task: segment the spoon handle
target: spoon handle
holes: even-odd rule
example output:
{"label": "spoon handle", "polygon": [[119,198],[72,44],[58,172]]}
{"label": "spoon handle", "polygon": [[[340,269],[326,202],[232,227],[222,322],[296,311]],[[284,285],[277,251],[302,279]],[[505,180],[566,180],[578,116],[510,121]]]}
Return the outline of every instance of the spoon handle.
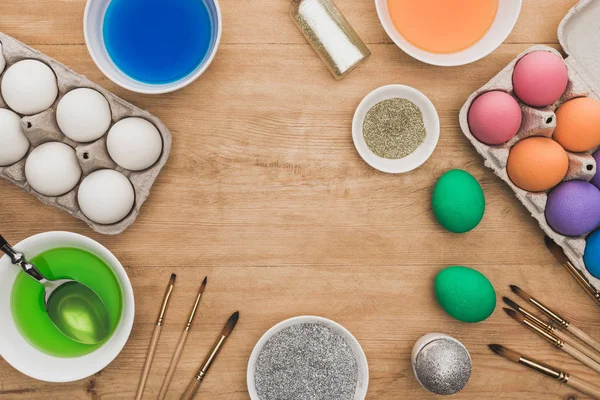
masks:
{"label": "spoon handle", "polygon": [[26,260],[24,254],[19,252],[12,248],[2,235],[0,235],[0,251],[4,252],[11,260],[12,264],[18,265],[30,276],[36,280],[42,283],[46,282],[47,280],[35,266]]}

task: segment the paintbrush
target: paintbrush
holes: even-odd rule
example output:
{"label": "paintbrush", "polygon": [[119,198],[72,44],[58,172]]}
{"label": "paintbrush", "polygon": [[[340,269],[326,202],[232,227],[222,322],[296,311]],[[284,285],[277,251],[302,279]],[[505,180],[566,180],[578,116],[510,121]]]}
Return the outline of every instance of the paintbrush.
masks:
{"label": "paintbrush", "polygon": [[181,335],[170,364],[158,396],[158,400],[163,400],[165,397],[173,377],[187,340],[194,318],[207,283],[207,277],[205,277],[200,287],[193,307],[191,311],[186,325]]}
{"label": "paintbrush", "polygon": [[600,343],[572,324],[567,320],[547,307],[543,304],[531,296],[526,292],[517,286],[515,285],[510,285],[511,290],[516,294],[531,304],[560,326],[589,346],[593,348],[597,351],[600,351]]}
{"label": "paintbrush", "polygon": [[598,373],[600,373],[600,364],[578,350],[569,343],[560,339],[556,336],[546,331],[545,331],[533,322],[527,319],[525,315],[512,309],[504,308],[504,311],[512,318],[524,325],[549,342],[557,348],[562,350]]}
{"label": "paintbrush", "polygon": [[587,294],[594,300],[597,305],[600,305],[600,292],[594,287],[580,270],[573,265],[566,255],[561,247],[549,237],[545,235],[545,243],[547,247],[554,256],[577,281]]}
{"label": "paintbrush", "polygon": [[513,362],[518,363],[568,385],[569,386],[579,391],[596,399],[600,399],[600,388],[590,383],[570,375],[566,372],[552,366],[537,361],[498,344],[490,344],[489,347],[493,352]]}
{"label": "paintbrush", "polygon": [[596,352],[592,349],[582,344],[577,341],[573,341],[571,337],[554,326],[550,323],[545,322],[529,311],[507,297],[503,297],[503,301],[508,305],[525,316],[529,320],[533,322],[541,328],[561,340],[570,343],[570,345],[596,362],[600,364],[600,354]]}
{"label": "paintbrush", "polygon": [[231,315],[224,327],[219,337],[209,352],[197,374],[194,377],[181,398],[181,400],[188,400],[192,399],[198,390],[202,381],[227,340],[238,321],[239,317],[239,312],[236,312]]}
{"label": "paintbrush", "polygon": [[160,336],[165,315],[176,280],[176,274],[171,274],[169,282],[165,292],[161,307],[151,340],[143,370],[138,386],[135,398],[137,400],[141,400],[156,350]]}

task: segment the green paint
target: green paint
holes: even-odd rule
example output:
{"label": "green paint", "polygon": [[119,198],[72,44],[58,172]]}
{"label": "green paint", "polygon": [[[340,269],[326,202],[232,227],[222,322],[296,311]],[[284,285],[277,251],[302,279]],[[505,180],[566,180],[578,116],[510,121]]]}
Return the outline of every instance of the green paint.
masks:
{"label": "green paint", "polygon": [[455,169],[447,172],[439,178],[434,189],[432,200],[432,206],[435,217],[443,227],[452,232],[459,233],[463,233],[471,230],[477,226],[483,217],[485,209],[485,197],[480,185],[475,178],[466,171]]}
{"label": "green paint", "polygon": [[440,305],[449,315],[458,320],[465,322],[473,323],[482,321],[488,318],[494,311],[496,304],[496,293],[490,281],[481,273],[473,269],[461,266],[451,266],[443,270],[436,276],[434,285],[436,297]]}
{"label": "green paint", "polygon": [[[101,346],[104,342],[94,345],[88,345],[76,342],[66,337],[54,326],[47,313],[44,306],[44,287],[21,271],[17,277],[13,286],[11,297],[11,306],[13,318],[19,330],[27,341],[42,352],[59,357],[77,357],[89,354]],[[118,324],[121,317],[123,300],[120,285],[115,275],[109,266],[102,260],[96,256],[84,250],[72,248],[56,248],[44,252],[32,258],[31,262],[49,279],[72,279],[82,283],[92,289],[103,301],[108,311],[111,330],[105,341],[111,336]]]}
{"label": "green paint", "polygon": [[64,283],[60,286],[51,294],[46,303],[47,312],[54,325],[65,335],[78,342],[88,344],[97,344],[103,342],[111,332],[111,326],[108,312],[101,298],[92,290],[88,287],[78,282],[71,281],[68,283]]}

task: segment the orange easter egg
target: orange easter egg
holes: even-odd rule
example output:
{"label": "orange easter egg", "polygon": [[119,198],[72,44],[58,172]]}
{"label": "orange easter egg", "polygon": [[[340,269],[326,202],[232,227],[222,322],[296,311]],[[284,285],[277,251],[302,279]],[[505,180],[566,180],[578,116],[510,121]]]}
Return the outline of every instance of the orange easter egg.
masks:
{"label": "orange easter egg", "polygon": [[593,149],[600,144],[600,102],[590,98],[584,97],[572,99],[560,106],[556,112],[556,127],[553,138],[562,145],[566,150],[576,152],[584,152]]}
{"label": "orange easter egg", "polygon": [[551,139],[543,137],[532,137],[523,140],[516,144],[510,151],[507,166],[507,172],[512,182],[517,186],[525,190],[535,192],[545,191],[559,184],[565,176],[568,170],[569,162],[567,154],[563,148],[558,143]]}

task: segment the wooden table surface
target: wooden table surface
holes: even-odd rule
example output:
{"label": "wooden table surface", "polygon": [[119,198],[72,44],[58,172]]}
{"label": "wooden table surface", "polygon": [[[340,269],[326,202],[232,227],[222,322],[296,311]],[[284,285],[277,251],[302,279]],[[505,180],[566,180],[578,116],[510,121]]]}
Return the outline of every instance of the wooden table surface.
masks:
{"label": "wooden table surface", "polygon": [[[122,234],[112,237],[96,234],[83,223],[54,208],[47,207],[6,181],[0,182],[0,232],[13,242],[49,230],[67,230],[90,236],[110,249],[128,270],[136,297],[136,318],[131,337],[120,356],[103,371],[82,381],[64,384],[40,383],[21,374],[0,359],[0,399],[133,399],[163,291],[171,272],[177,273],[178,280],[144,398],[155,398],[201,279],[208,274],[210,282],[168,398],[178,399],[229,315],[238,309],[242,317],[233,335],[205,381],[197,398],[216,400],[247,400],[246,365],[254,345],[268,328],[287,317],[309,314],[330,318],[346,326],[362,344],[370,365],[369,399],[431,399],[435,397],[418,386],[411,369],[410,354],[414,341],[427,332],[445,332],[464,342],[472,355],[474,367],[468,386],[455,399],[583,399],[571,389],[492,354],[486,344],[496,342],[530,353],[590,380],[598,379],[593,373],[504,315],[500,297],[509,294],[508,284],[516,283],[568,316],[590,334],[600,337],[599,310],[544,248],[542,231],[505,185],[489,171],[459,130],[457,113],[469,94],[485,83],[521,51],[538,42],[557,47],[557,25],[576,0],[525,0],[518,24],[505,43],[485,59],[466,66],[447,68],[428,66],[409,57],[393,44],[379,24],[373,0],[337,0],[339,7],[371,49],[373,56],[345,79],[336,83],[288,17],[288,1],[262,0],[222,0],[224,32],[219,52],[209,70],[191,86],[171,94],[158,96],[140,95],[118,88],[97,69],[86,50],[81,26],[85,0],[4,0],[0,2],[0,30],[53,57],[129,101],[158,115],[173,133],[173,152],[134,225]],[[441,139],[431,159],[416,171],[398,176],[376,172],[360,159],[350,138],[353,112],[363,97],[376,87],[394,83],[414,86],[433,100],[441,119]],[[436,303],[432,286],[436,272],[449,265],[466,265],[482,271],[495,285],[499,300],[496,312],[485,322],[470,325],[453,320]],[[435,222],[429,202],[435,179],[450,168],[464,168],[481,181],[488,203],[484,220],[473,232],[462,235],[448,233]]]}

